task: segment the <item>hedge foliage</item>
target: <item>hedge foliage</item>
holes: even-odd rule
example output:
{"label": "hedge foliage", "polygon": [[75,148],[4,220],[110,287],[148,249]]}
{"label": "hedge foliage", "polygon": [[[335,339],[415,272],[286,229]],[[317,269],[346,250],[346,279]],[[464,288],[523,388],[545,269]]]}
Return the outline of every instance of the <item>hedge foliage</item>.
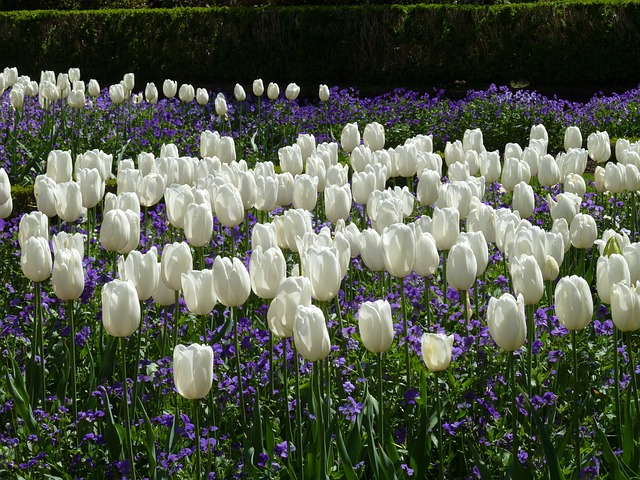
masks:
{"label": "hedge foliage", "polygon": [[230,7],[279,6],[292,6],[315,5],[321,6],[334,5],[386,5],[399,4],[403,5],[420,4],[486,4],[525,2],[536,0],[406,0],[0,0],[0,11],[25,10],[87,10],[125,8],[131,9],[142,8],[207,7],[219,7],[226,6]]}
{"label": "hedge foliage", "polygon": [[126,71],[136,73],[138,86],[145,81],[161,82],[166,78],[204,84],[229,84],[261,77],[268,81],[360,85],[413,86],[455,81],[504,83],[522,79],[534,85],[565,86],[637,81],[640,76],[640,62],[636,61],[640,45],[640,2],[618,3],[584,2],[493,5],[488,7],[437,5],[405,5],[329,6],[145,9],[82,11],[42,11],[0,12],[0,25],[4,46],[0,51],[0,66],[17,66],[20,72],[39,78],[40,69],[65,70],[72,66],[81,67],[83,78],[94,77],[103,81],[118,81]]}

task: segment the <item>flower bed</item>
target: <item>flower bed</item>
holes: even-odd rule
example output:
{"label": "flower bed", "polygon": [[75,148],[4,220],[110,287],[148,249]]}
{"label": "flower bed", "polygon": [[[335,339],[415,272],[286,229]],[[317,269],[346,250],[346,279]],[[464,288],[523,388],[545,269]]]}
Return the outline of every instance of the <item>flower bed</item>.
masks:
{"label": "flower bed", "polygon": [[[284,89],[260,82],[222,94],[167,82],[160,89],[136,87],[132,74],[107,89],[81,80],[75,70],[62,77],[44,73],[37,85],[7,68],[0,121],[3,168],[0,185],[4,295],[0,301],[2,350],[0,476],[11,478],[198,478],[263,477],[302,478],[486,478],[498,471],[513,478],[632,477],[640,461],[635,433],[640,422],[636,364],[640,267],[636,199],[640,184],[640,148],[636,143],[638,91],[594,98],[582,104],[494,86],[453,101],[440,91],[427,94],[398,90],[373,98],[361,98],[356,91],[325,88],[303,101],[295,83]],[[32,185],[36,195],[13,210],[10,184]]]}

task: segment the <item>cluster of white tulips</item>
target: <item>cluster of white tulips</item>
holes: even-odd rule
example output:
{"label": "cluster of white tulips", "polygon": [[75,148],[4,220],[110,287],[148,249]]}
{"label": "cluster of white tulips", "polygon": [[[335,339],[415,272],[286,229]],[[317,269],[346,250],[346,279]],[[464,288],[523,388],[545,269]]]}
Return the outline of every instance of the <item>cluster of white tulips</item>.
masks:
{"label": "cluster of white tulips", "polygon": [[[238,346],[237,309],[254,295],[269,304],[265,320],[273,337],[293,340],[296,352],[311,363],[329,357],[334,337],[328,327],[328,305],[333,301],[340,316],[339,293],[351,276],[352,260],[358,256],[369,271],[378,273],[382,298],[396,278],[402,296],[401,315],[394,319],[388,300],[362,301],[357,314],[360,338],[366,350],[381,355],[393,346],[396,330],[393,325],[403,319],[406,385],[412,385],[409,315],[404,297],[405,279],[413,273],[425,279],[442,282],[445,312],[449,312],[448,288],[462,293],[461,310],[468,329],[471,317],[486,323],[497,346],[511,354],[528,344],[526,381],[532,386],[531,347],[535,338],[533,309],[546,296],[561,324],[574,335],[593,319],[594,301],[588,281],[575,273],[583,267],[587,249],[597,250],[596,289],[600,302],[611,306],[612,320],[619,331],[640,330],[640,242],[633,242],[615,221],[615,210],[605,211],[604,223],[581,210],[590,186],[584,177],[589,157],[598,164],[594,176],[595,192],[617,195],[640,192],[640,145],[621,138],[615,144],[617,163],[610,162],[611,148],[607,132],[591,132],[584,148],[580,129],[567,127],[562,153],[548,153],[548,133],[543,125],[532,126],[528,145],[506,144],[503,153],[486,150],[481,129],[466,130],[462,139],[447,143],[443,153],[434,152],[432,136],[417,135],[394,147],[386,147],[384,126],[374,121],[361,129],[357,123],[345,124],[338,142],[319,143],[312,134],[299,134],[295,143],[279,148],[276,162],[267,160],[251,165],[239,158],[233,136],[209,130],[200,133],[200,157],[184,156],[177,145],[165,143],[159,152],[140,152],[113,165],[113,155],[95,149],[73,156],[69,150],[49,151],[45,173],[35,178],[34,189],[37,211],[23,215],[19,228],[22,273],[38,287],[50,277],[54,294],[71,305],[84,294],[84,262],[100,246],[114,262],[113,279],[101,286],[102,324],[107,335],[124,339],[139,330],[143,311],[140,303],[151,299],[160,306],[175,306],[176,315],[171,327],[175,386],[180,396],[195,401],[208,395],[213,381],[214,356],[205,328],[184,346],[178,336],[180,293],[191,315],[206,318],[219,303],[230,309],[233,320],[237,375],[242,415],[246,415]],[[0,77],[0,88],[12,88],[10,99],[14,109],[21,109],[25,95],[39,95],[43,106],[64,97],[76,109],[85,104],[85,89],[78,68],[57,76],[43,71],[39,84],[6,68]],[[451,361],[455,326],[438,317],[438,333],[431,332],[431,303],[426,303],[427,326],[421,340],[422,359],[431,372],[445,371]],[[163,202],[170,231],[164,245],[140,251],[141,237],[149,221],[148,210]],[[108,89],[112,103],[158,101],[158,90],[151,82],[140,95],[132,94],[136,80],[131,73]],[[495,298],[482,280],[494,251],[503,259],[510,290]],[[162,94],[203,105],[209,101],[207,90],[165,79]],[[12,214],[11,187],[6,173],[0,168],[0,219]],[[279,86],[257,80],[252,84],[254,96],[279,97]],[[71,233],[56,233],[49,248],[49,222],[54,216],[71,225]],[[496,195],[495,181],[512,206],[499,208],[486,203],[488,194]],[[528,220],[545,201],[551,217],[537,226]],[[42,321],[37,318],[34,348],[43,356]],[[215,114],[224,118],[228,110],[223,93],[215,98]],[[248,249],[239,251],[235,236],[244,225]],[[301,89],[293,82],[285,90],[286,99],[295,100]],[[489,298],[484,319],[480,318],[479,290]],[[93,79],[85,88],[93,98],[101,91]],[[106,181],[114,175],[117,191],[105,194]],[[164,322],[162,355],[168,345],[169,326]],[[239,83],[233,91],[238,102],[247,97]],[[328,88],[321,84],[318,95],[324,102],[330,97]],[[216,244],[215,228],[230,237]],[[203,259],[209,252],[214,259],[210,269]],[[69,341],[75,363],[74,340]]]}

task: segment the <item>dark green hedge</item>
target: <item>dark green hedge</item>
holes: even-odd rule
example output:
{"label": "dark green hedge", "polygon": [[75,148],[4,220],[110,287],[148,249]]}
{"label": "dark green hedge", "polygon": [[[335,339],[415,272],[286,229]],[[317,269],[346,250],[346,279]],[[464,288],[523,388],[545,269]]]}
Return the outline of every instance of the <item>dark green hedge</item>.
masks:
{"label": "dark green hedge", "polygon": [[144,8],[208,7],[219,7],[226,6],[230,7],[277,6],[296,6],[313,5],[317,6],[342,5],[386,5],[399,4],[403,5],[420,4],[470,4],[479,5],[524,2],[529,2],[530,0],[418,0],[0,0],[0,11],[27,10],[86,10],[127,8],[131,9]]}
{"label": "dark green hedge", "polygon": [[575,85],[638,81],[640,77],[640,3],[549,3],[496,5],[488,7],[434,5],[391,6],[206,8],[109,10],[74,12],[49,11],[0,13],[0,26],[4,48],[0,49],[0,66],[17,66],[20,71],[38,78],[41,69],[61,71],[77,65],[86,79],[93,77],[105,82],[119,80],[125,72],[135,72],[139,83],[169,78],[199,84],[224,84],[249,81],[255,78],[303,84],[382,85],[423,85],[454,81],[506,83],[513,80],[524,80],[536,85]]}

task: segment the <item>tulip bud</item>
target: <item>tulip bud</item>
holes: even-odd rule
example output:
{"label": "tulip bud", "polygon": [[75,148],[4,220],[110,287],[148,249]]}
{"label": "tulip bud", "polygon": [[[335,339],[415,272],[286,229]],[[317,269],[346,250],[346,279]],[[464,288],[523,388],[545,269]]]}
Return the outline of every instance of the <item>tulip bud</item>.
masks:
{"label": "tulip bud", "polygon": [[196,93],[196,100],[198,104],[199,105],[203,106],[207,104],[209,100],[209,96],[208,91],[204,88],[197,88]]}
{"label": "tulip bud", "polygon": [[180,99],[183,103],[190,103],[194,100],[195,96],[195,92],[194,87],[190,84],[182,84],[179,90],[178,95]]}
{"label": "tulip bud", "polygon": [[50,248],[46,238],[38,236],[32,236],[27,239],[22,247],[21,258],[21,267],[24,274],[28,279],[34,282],[41,282],[47,279],[51,275],[52,267],[52,260]]}
{"label": "tulip bud", "polygon": [[374,302],[368,301],[362,303],[358,312],[358,322],[360,335],[365,348],[374,353],[381,353],[387,351],[393,342],[394,336],[393,322],[392,318],[391,307],[388,301],[384,300],[378,300]]}
{"label": "tulip bud", "polygon": [[61,219],[67,222],[74,222],[79,219],[82,212],[82,196],[80,187],[76,182],[71,181],[57,184],[55,190],[55,202],[56,213]]}
{"label": "tulip bud", "polygon": [[500,160],[499,154],[496,150],[492,152],[486,151],[479,155],[480,172],[487,182],[494,182],[500,179],[502,167]]}
{"label": "tulip bud", "polygon": [[534,256],[530,255],[521,255],[510,260],[510,274],[512,278],[514,291],[517,294],[523,296],[525,304],[530,305],[537,304],[544,293],[544,282],[541,269]]}
{"label": "tulip bud", "polygon": [[193,202],[188,205],[184,220],[184,230],[185,236],[190,245],[197,247],[201,247],[209,243],[212,237],[213,229],[213,215],[211,209],[210,202],[198,203]]}
{"label": "tulip bud", "polygon": [[264,93],[264,87],[262,79],[257,79],[253,81],[253,87],[252,85],[253,90],[253,94],[258,97],[262,96]]}
{"label": "tulip bud", "polygon": [[191,251],[187,243],[183,242],[176,242],[172,244],[166,244],[163,249],[161,256],[161,279],[168,288],[175,291],[181,290],[182,285],[182,274],[193,269],[193,263]]}
{"label": "tulip bud", "polygon": [[218,189],[213,201],[214,208],[216,216],[221,224],[231,228],[236,226],[244,221],[244,207],[241,195],[237,188],[232,184],[226,184],[218,188]]}
{"label": "tulip bud", "polygon": [[610,159],[611,153],[611,147],[608,132],[601,132],[597,131],[589,135],[587,139],[587,149],[591,158],[597,163],[603,163]]}
{"label": "tulip bud", "polygon": [[449,286],[459,291],[465,291],[470,289],[473,285],[475,281],[477,270],[477,264],[473,250],[469,243],[456,243],[451,248],[447,257],[446,279]]}
{"label": "tulip bud", "polygon": [[400,223],[396,223],[385,229],[381,235],[382,250],[385,268],[392,275],[399,278],[405,278],[413,270],[416,259],[416,241],[414,231],[407,225]]}
{"label": "tulip bud", "polygon": [[312,362],[326,358],[330,352],[330,340],[323,312],[317,307],[313,305],[307,307],[300,304],[297,308],[294,324],[293,335],[296,348],[305,359]]}
{"label": "tulip bud", "polygon": [[165,79],[163,83],[163,92],[164,96],[168,98],[172,98],[176,96],[177,90],[177,81],[172,80],[168,79]]}
{"label": "tulip bud", "polygon": [[330,96],[330,92],[328,86],[324,84],[320,84],[319,89],[319,99],[323,102],[329,101],[328,100]]}
{"label": "tulip bud", "polygon": [[371,151],[375,151],[383,149],[385,144],[385,135],[384,126],[377,122],[373,122],[366,125],[363,133],[363,137],[364,145],[368,147]]}
{"label": "tulip bud", "polygon": [[595,220],[591,215],[579,213],[573,218],[570,227],[571,243],[576,248],[583,249],[590,248],[596,240],[598,235],[597,226]]}
{"label": "tulip bud", "polygon": [[23,87],[13,87],[10,92],[10,102],[12,107],[17,110],[22,110],[24,105],[24,101],[25,93]]}
{"label": "tulip bud", "polygon": [[342,186],[335,186],[331,185],[326,187],[324,192],[325,200],[325,212],[327,220],[334,224],[340,219],[346,219],[350,213],[352,202],[351,190],[349,184],[346,184]]}
{"label": "tulip bud", "polygon": [[304,275],[310,280],[311,286],[312,297],[317,300],[322,301],[327,301],[331,300],[337,296],[343,276],[343,274],[340,263],[340,253],[336,247],[313,247],[306,251],[301,253],[301,262]]}
{"label": "tulip bud", "polygon": [[455,244],[459,231],[460,231],[459,220],[460,215],[457,209],[453,207],[446,207],[442,209],[436,207],[433,212],[432,219],[432,228],[431,232],[435,239],[438,250],[448,250]]}
{"label": "tulip bud", "polygon": [[364,263],[367,268],[375,272],[379,272],[384,271],[386,267],[383,252],[382,239],[376,230],[370,228],[362,231],[360,236],[361,256]]}
{"label": "tulip bud", "polygon": [[533,215],[535,208],[535,199],[533,189],[531,186],[524,182],[519,182],[514,188],[512,202],[513,210],[518,212],[521,218],[527,218]]}
{"label": "tulip bud", "polygon": [[279,338],[288,338],[293,335],[294,323],[298,305],[307,307],[311,306],[311,287],[309,281],[306,277],[298,276],[294,276],[283,279],[277,289],[276,294],[269,307],[267,314],[267,319],[271,332]]}
{"label": "tulip bud", "polygon": [[186,304],[189,311],[195,315],[207,315],[211,313],[216,304],[216,300],[213,281],[213,271],[208,268],[203,270],[190,270],[181,274],[181,284]]}
{"label": "tulip bud", "polygon": [[341,142],[342,147],[346,152],[351,153],[360,143],[361,139],[359,131],[357,121],[352,123],[347,123],[343,128],[341,135]]}
{"label": "tulip bud", "polygon": [[87,86],[87,91],[91,97],[95,98],[99,95],[101,90],[99,84],[96,79],[90,79],[90,80]]}
{"label": "tulip bud", "polygon": [[629,286],[622,283],[614,284],[611,288],[611,317],[614,324],[621,332],[640,330],[640,281]]}
{"label": "tulip bud", "polygon": [[422,335],[421,343],[421,347],[423,359],[429,370],[435,372],[444,370],[449,366],[451,359],[454,336],[452,335],[426,333]]}
{"label": "tulip bud", "polygon": [[126,257],[120,256],[118,259],[118,274],[120,279],[132,283],[135,288],[140,301],[146,300],[153,295],[159,281],[160,270],[157,258],[157,250],[154,245],[144,254],[136,250],[131,251]]}
{"label": "tulip bud", "polygon": [[226,116],[228,109],[226,99],[222,93],[220,91],[216,97],[214,102],[215,106],[215,111],[217,116],[222,117]]}
{"label": "tulip bud", "polygon": [[564,139],[564,148],[567,152],[573,148],[582,148],[582,135],[578,126],[570,126],[565,130]]}
{"label": "tulip bud", "polygon": [[243,102],[246,98],[246,94],[244,88],[238,83],[237,82],[234,88],[234,95],[237,101],[239,102]]}
{"label": "tulip bud", "polygon": [[106,332],[115,337],[127,337],[133,334],[139,326],[141,315],[140,305],[135,287],[131,282],[115,279],[105,284],[102,290],[101,296],[102,300],[102,322]]}
{"label": "tulip bud", "polygon": [[545,263],[543,264],[541,268],[543,280],[548,281],[555,281],[559,274],[559,267],[558,263],[554,257],[550,255],[546,255],[545,259]]}
{"label": "tulip bud", "polygon": [[84,272],[82,264],[82,259],[79,252],[74,249],[63,249],[56,252],[53,267],[52,280],[54,293],[60,300],[73,300],[77,299],[81,296],[84,289]]}
{"label": "tulip bud", "polygon": [[303,171],[303,165],[302,152],[300,147],[297,143],[291,146],[287,146],[283,147],[278,150],[278,156],[281,169],[284,172],[289,172],[295,176],[300,175]]}
{"label": "tulip bud", "polygon": [[286,261],[283,253],[277,245],[264,250],[259,246],[252,251],[249,268],[251,285],[251,289],[259,298],[270,299],[275,297],[281,283],[286,276]]}
{"label": "tulip bud", "polygon": [[586,280],[576,275],[560,278],[556,286],[554,299],[555,301],[555,309],[559,322],[569,330],[578,330],[584,328],[591,321],[593,314],[593,301],[590,290],[589,285]]}
{"label": "tulip bud", "polygon": [[173,356],[173,370],[175,386],[179,394],[186,399],[191,400],[195,400],[203,398],[209,393],[213,382],[213,350],[209,345],[191,344],[188,348],[179,343],[174,349]]}
{"label": "tulip bud", "polygon": [[524,344],[527,333],[525,310],[525,301],[520,293],[517,299],[509,293],[505,293],[498,299],[491,297],[488,304],[486,316],[490,334],[499,347],[506,351],[512,352],[519,349]]}
{"label": "tulip bud", "polygon": [[124,102],[125,98],[125,92],[124,88],[122,84],[117,84],[109,86],[109,92],[110,98],[113,104],[120,104]]}
{"label": "tulip bud", "polygon": [[46,170],[46,175],[51,178],[57,183],[62,183],[71,181],[72,178],[73,164],[70,151],[54,150],[48,152]]}
{"label": "tulip bud", "polygon": [[300,92],[300,88],[297,84],[293,83],[290,83],[287,87],[285,91],[285,95],[287,99],[292,101],[297,99],[298,96]]}
{"label": "tulip bud", "polygon": [[217,256],[214,260],[213,267],[214,290],[220,303],[228,307],[239,306],[246,302],[251,292],[251,282],[249,273],[243,263],[236,257],[233,258]]}
{"label": "tulip bud", "polygon": [[624,283],[627,285],[631,285],[629,267],[623,255],[615,253],[608,256],[602,256],[598,258],[596,266],[596,290],[603,304],[611,304],[611,286],[617,283]]}
{"label": "tulip bud", "polygon": [[280,93],[279,86],[276,84],[278,83],[270,82],[267,88],[267,95],[270,100],[274,100],[277,99]]}

